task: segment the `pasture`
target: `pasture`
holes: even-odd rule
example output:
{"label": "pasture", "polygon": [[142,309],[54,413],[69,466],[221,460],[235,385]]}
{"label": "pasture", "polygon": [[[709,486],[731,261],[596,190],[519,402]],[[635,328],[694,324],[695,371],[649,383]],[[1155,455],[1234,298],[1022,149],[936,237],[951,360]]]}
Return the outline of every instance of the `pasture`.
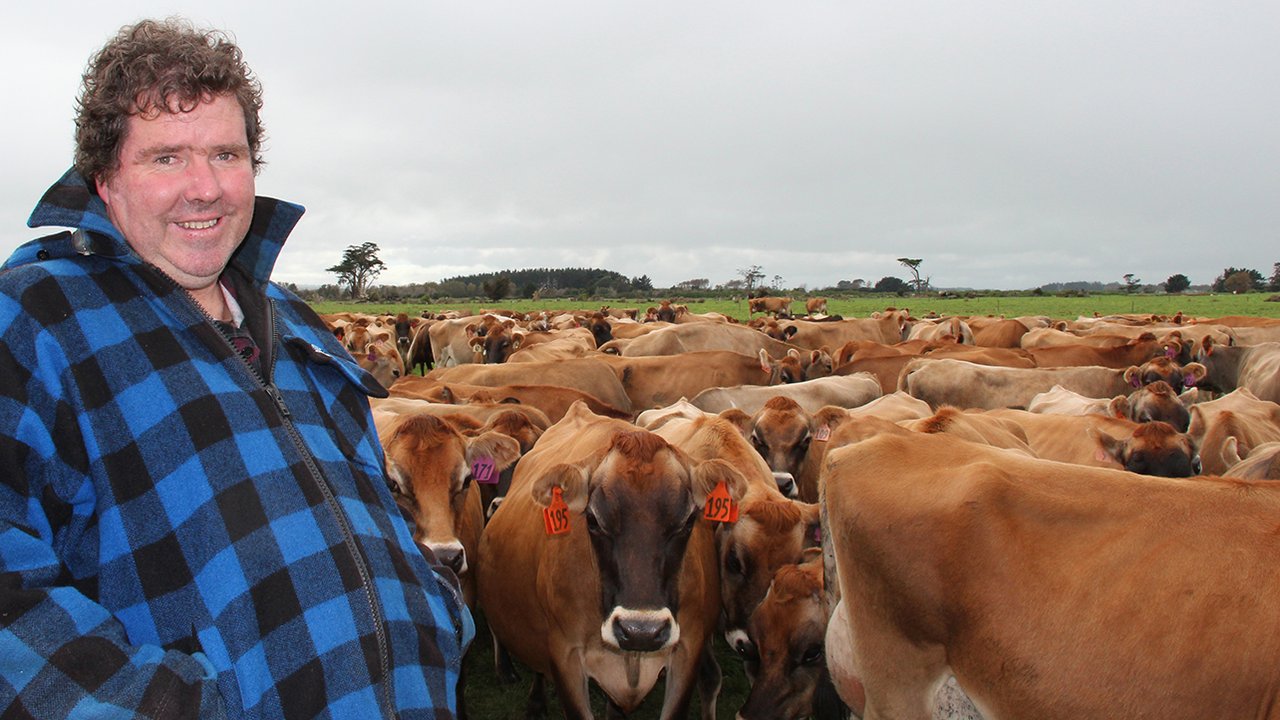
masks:
{"label": "pasture", "polygon": [[[1138,294],[1103,294],[1080,297],[1066,297],[1050,295],[983,295],[974,297],[900,296],[889,294],[867,294],[845,297],[829,296],[829,313],[851,317],[864,317],[888,307],[908,308],[917,317],[933,313],[940,315],[1002,315],[1006,316],[1045,315],[1056,318],[1126,313],[1175,314],[1179,312],[1196,317],[1217,317],[1239,315],[1280,318],[1280,302],[1269,302],[1272,293],[1196,294],[1174,295]],[[316,302],[311,305],[320,314],[348,311],[371,313],[407,313],[414,317],[425,310],[436,312],[451,310],[474,312],[487,308],[504,308],[516,311],[598,309],[602,306],[645,309],[667,296],[655,295],[648,299],[554,299],[534,300],[509,298],[499,302],[378,303],[372,302]],[[717,312],[745,321],[748,315],[747,300],[726,298],[688,299],[671,296],[672,301],[686,303],[692,313]],[[803,297],[794,296],[793,310],[803,315]]]}

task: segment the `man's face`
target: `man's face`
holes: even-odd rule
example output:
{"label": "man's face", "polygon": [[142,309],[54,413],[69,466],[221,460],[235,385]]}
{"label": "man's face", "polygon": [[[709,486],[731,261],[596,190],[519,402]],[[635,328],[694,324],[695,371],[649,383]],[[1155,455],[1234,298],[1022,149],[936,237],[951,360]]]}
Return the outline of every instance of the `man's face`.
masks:
{"label": "man's face", "polygon": [[232,96],[218,96],[184,113],[161,112],[155,117],[129,116],[124,139],[119,152],[119,167],[108,179],[97,182],[98,193],[107,205],[109,219],[123,233],[127,242],[143,259],[161,269],[188,290],[206,289],[215,283],[232,254],[246,234],[252,219],[255,192],[254,175],[242,109]]}

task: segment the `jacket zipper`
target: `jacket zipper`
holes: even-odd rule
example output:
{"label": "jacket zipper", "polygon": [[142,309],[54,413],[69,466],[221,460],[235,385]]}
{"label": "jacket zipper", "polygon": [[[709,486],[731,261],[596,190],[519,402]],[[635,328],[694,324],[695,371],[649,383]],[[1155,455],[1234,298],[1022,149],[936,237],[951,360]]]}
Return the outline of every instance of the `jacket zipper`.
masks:
{"label": "jacket zipper", "polygon": [[[214,319],[195,299],[189,292],[158,267],[146,262],[146,265],[184,293],[192,305],[221,338],[224,344],[249,372],[256,382],[271,398],[281,415],[286,432],[295,447],[301,454],[308,473],[318,487],[338,524],[344,543],[352,557],[360,578],[374,627],[379,656],[380,682],[382,686],[381,700],[385,717],[393,719],[397,717],[393,695],[390,657],[385,618],[375,596],[376,590],[368,567],[346,515],[328,483],[321,472],[304,440],[292,420],[292,414],[275,384],[269,381],[247,360],[241,356],[234,346],[217,327]],[[283,342],[275,323],[274,302],[266,297],[267,326],[270,330],[270,341],[263,366],[273,378],[277,351]]]}

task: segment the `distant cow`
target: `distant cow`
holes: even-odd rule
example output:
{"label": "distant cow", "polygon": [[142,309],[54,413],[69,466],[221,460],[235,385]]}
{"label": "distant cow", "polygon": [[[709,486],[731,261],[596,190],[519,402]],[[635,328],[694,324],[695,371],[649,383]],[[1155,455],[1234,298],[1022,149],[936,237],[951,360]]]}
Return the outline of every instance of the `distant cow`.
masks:
{"label": "distant cow", "polygon": [[790,297],[784,297],[762,296],[764,297],[750,298],[748,302],[749,308],[749,315],[753,315],[756,313],[772,314],[778,317],[791,317],[791,312],[790,308],[794,300]]}

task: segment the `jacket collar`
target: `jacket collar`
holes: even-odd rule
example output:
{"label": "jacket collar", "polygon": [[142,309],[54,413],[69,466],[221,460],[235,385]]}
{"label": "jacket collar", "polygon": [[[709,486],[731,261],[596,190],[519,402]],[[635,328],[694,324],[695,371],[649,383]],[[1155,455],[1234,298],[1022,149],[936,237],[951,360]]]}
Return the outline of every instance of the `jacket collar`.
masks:
{"label": "jacket collar", "polygon": [[[84,178],[73,169],[68,171],[45,193],[28,220],[28,227],[35,228],[52,226],[76,228],[69,241],[55,242],[50,238],[30,242],[18,248],[5,264],[6,268],[46,259],[83,254],[91,254],[134,262],[142,262],[108,218],[106,206],[98,195],[90,190]],[[254,215],[247,235],[230,260],[240,266],[258,282],[267,282],[286,239],[304,212],[303,206],[259,195],[255,200]]]}

